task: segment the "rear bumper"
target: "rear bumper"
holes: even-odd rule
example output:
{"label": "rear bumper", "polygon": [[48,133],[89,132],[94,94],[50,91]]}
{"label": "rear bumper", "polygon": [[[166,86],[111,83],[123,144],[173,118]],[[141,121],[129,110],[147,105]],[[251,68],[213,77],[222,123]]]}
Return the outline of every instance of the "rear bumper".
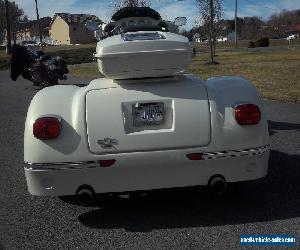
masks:
{"label": "rear bumper", "polygon": [[50,195],[54,196],[69,195],[74,195],[78,187],[84,184],[92,186],[96,193],[123,192],[127,191],[146,190],[176,187],[203,185],[207,185],[211,176],[218,174],[223,176],[227,182],[234,182],[254,180],[267,176],[268,163],[270,150],[269,146],[259,147],[259,148],[235,151],[218,152],[210,153],[203,153],[203,159],[198,161],[192,161],[183,155],[182,150],[167,152],[147,152],[136,154],[126,154],[119,156],[115,164],[108,168],[103,168],[95,161],[88,162],[41,164],[30,164],[24,168],[29,192],[33,195]]}

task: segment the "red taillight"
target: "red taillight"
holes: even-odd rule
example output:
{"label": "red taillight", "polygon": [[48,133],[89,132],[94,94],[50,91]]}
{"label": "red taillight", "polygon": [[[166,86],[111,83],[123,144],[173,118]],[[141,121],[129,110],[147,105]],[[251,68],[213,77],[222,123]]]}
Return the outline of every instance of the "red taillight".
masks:
{"label": "red taillight", "polygon": [[109,167],[113,165],[116,161],[115,159],[110,159],[108,160],[99,160],[100,167]]}
{"label": "red taillight", "polygon": [[193,160],[202,160],[203,158],[202,157],[202,153],[191,153],[186,155],[188,159]]}
{"label": "red taillight", "polygon": [[242,104],[235,107],[235,117],[238,124],[243,125],[253,125],[258,124],[261,118],[261,114],[260,110],[258,106],[253,104]]}
{"label": "red taillight", "polygon": [[44,140],[53,139],[59,136],[60,132],[60,121],[55,117],[44,117],[36,119],[33,125],[33,135],[37,138],[41,140]]}

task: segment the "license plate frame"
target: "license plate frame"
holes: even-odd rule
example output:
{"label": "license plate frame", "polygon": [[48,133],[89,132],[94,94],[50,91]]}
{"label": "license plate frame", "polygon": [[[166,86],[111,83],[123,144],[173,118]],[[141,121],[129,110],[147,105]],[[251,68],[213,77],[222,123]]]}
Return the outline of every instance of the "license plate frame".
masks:
{"label": "license plate frame", "polygon": [[144,126],[149,126],[160,125],[164,123],[165,116],[164,103],[162,102],[152,102],[150,103],[137,103],[132,105],[132,110],[133,126],[137,127]]}

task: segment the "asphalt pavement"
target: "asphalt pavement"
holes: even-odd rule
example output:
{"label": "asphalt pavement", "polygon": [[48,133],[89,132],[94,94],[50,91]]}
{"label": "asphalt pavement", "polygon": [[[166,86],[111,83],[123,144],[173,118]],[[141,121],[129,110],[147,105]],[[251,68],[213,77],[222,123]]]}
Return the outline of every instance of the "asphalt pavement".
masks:
{"label": "asphalt pavement", "polygon": [[[270,234],[274,233],[300,235],[300,104],[266,101],[271,139],[271,155],[267,179],[258,181],[231,185],[227,193],[220,197],[215,197],[204,187],[170,189],[150,192],[140,197],[109,197],[92,207],[83,207],[73,204],[71,199],[61,199],[53,197],[35,197],[28,194],[23,168],[23,135],[26,113],[31,99],[37,91],[33,89],[32,83],[21,79],[16,82],[10,80],[7,71],[0,71],[0,249],[191,249],[241,249],[238,238],[242,234]],[[71,78],[65,84],[86,84],[88,80]],[[267,249],[280,249],[276,247]]]}

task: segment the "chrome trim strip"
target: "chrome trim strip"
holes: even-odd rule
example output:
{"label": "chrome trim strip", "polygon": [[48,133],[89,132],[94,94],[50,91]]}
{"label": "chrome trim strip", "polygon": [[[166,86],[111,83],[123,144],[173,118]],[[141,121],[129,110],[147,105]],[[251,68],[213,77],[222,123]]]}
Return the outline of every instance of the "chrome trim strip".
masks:
{"label": "chrome trim strip", "polygon": [[255,148],[241,150],[237,150],[225,151],[215,152],[203,153],[203,160],[210,160],[224,158],[231,158],[236,157],[249,156],[260,155],[270,150],[270,145],[268,145],[264,146]]}
{"label": "chrome trim strip", "polygon": [[74,166],[83,165],[97,163],[99,162],[95,161],[81,161],[79,162],[65,162],[49,163],[34,163],[24,162],[27,164],[33,166],[41,166],[58,165],[76,165]]}
{"label": "chrome trim strip", "polygon": [[24,162],[29,166],[25,166],[25,169],[28,170],[61,170],[76,169],[95,168],[100,167],[99,162],[97,161],[84,161],[82,162],[68,162],[48,163],[34,163]]}
{"label": "chrome trim strip", "polygon": [[[47,163],[33,163],[25,162],[28,166],[23,167],[27,170],[68,170],[89,169],[101,167],[100,166],[98,161],[83,161],[81,162],[69,162]],[[260,155],[265,153],[270,150],[270,145],[255,148],[240,150],[223,151],[215,152],[206,152],[202,154],[203,160],[211,160],[229,158],[239,157],[246,156],[251,156]]]}

